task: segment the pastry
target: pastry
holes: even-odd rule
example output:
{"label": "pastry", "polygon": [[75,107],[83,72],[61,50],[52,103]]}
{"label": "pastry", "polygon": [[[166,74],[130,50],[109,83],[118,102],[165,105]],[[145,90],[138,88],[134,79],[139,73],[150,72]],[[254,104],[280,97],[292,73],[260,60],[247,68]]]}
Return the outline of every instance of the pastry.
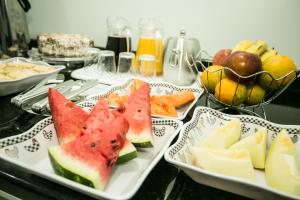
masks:
{"label": "pastry", "polygon": [[37,39],[39,52],[45,56],[52,57],[80,57],[84,56],[85,49],[89,47],[93,47],[94,42],[92,38],[79,34],[54,33],[44,33],[39,35],[38,35]]}

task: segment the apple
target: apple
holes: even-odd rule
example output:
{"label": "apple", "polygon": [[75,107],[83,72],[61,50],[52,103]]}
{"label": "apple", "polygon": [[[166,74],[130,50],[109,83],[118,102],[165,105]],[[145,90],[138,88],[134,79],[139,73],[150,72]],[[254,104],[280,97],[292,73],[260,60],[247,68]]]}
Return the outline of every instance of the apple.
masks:
{"label": "apple", "polygon": [[214,148],[219,148],[223,149],[227,148],[238,141],[240,137],[241,133],[241,121],[237,118],[233,119],[222,126],[217,128],[213,130],[213,132],[209,134],[206,138],[204,138],[200,146]]}
{"label": "apple", "polygon": [[216,53],[215,54],[213,57],[213,65],[219,65],[223,66],[223,62],[227,56],[228,57],[231,54],[232,50],[230,49],[222,49],[220,50]]}
{"label": "apple", "polygon": [[229,147],[229,149],[246,149],[249,151],[254,168],[264,169],[265,165],[266,152],[267,142],[267,129],[264,127],[259,129],[256,133],[252,134],[249,136],[242,139],[236,143]]}
{"label": "apple", "polygon": [[265,172],[267,184],[272,187],[285,192],[295,195],[300,195],[300,176],[299,167],[297,161],[296,148],[285,129],[282,129],[278,134],[271,144],[267,158],[265,168]]}
{"label": "apple", "polygon": [[244,149],[237,149],[233,150],[223,149],[216,149],[204,147],[193,147],[189,150],[191,151],[191,156],[193,161],[196,166],[204,169],[209,171],[219,173],[224,175],[233,176],[245,179],[252,181],[255,180],[254,168],[253,168],[248,150]]}
{"label": "apple", "polygon": [[[227,67],[231,69],[239,75],[242,76],[249,76],[258,72],[262,70],[262,64],[261,60],[259,56],[255,54],[242,51],[236,51],[232,53],[224,60],[224,67]],[[225,74],[230,78],[234,80],[238,80],[238,76],[229,70],[225,70]],[[247,82],[254,79],[250,78],[244,78],[239,80],[242,82]]]}

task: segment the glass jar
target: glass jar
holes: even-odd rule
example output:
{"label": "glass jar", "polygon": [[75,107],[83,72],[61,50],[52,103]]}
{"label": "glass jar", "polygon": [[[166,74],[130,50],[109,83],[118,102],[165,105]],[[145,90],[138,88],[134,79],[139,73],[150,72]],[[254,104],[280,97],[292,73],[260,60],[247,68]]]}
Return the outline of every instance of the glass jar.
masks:
{"label": "glass jar", "polygon": [[[152,18],[142,18],[139,22],[139,35],[140,33],[136,55],[136,63],[138,63],[140,54],[141,55],[151,55],[155,56],[156,62],[156,73],[157,75],[161,75],[163,70],[162,64],[163,54],[163,44],[162,31],[162,27],[161,23],[157,20]],[[144,69],[133,69],[133,71],[148,71],[150,70]],[[134,66],[136,68],[140,66],[137,64]]]}
{"label": "glass jar", "polygon": [[116,16],[112,17],[108,17],[107,19],[107,23],[108,35],[106,47],[107,50],[110,50],[115,52],[115,60],[117,66],[118,64],[118,57],[120,52],[130,52],[131,50],[131,30],[129,21],[121,17],[117,17]]}

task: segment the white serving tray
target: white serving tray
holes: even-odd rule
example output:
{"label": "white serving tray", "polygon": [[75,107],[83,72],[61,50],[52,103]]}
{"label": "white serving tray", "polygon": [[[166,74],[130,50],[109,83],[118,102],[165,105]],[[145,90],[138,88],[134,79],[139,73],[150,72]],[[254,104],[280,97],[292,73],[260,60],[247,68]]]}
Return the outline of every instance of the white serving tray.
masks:
{"label": "white serving tray", "polygon": [[[138,149],[138,157],[126,163],[115,166],[113,170],[108,184],[104,191],[100,191],[67,179],[55,174],[50,163],[47,151],[48,147],[58,144],[56,133],[52,121],[52,117],[49,117],[39,122],[29,130],[19,135],[6,138],[0,140],[0,157],[14,164],[19,166],[28,171],[39,176],[47,179],[98,199],[112,199],[121,200],[131,198],[138,190],[151,171],[163,156],[165,151],[179,132],[182,126],[182,122],[174,119],[152,119],[153,126],[154,148]],[[88,101],[81,103],[81,106],[88,111],[93,104]]]}
{"label": "white serving tray", "polygon": [[228,115],[207,107],[197,107],[194,112],[192,119],[183,126],[178,139],[175,144],[168,148],[164,156],[167,162],[169,162],[181,169],[196,182],[231,192],[254,199],[300,199],[300,196],[296,196],[285,193],[273,188],[269,187],[266,183],[264,171],[260,170],[255,170],[256,180],[255,182],[248,181],[243,179],[224,175],[208,171],[192,165],[189,154],[189,147],[199,143],[204,138],[216,128],[233,118],[239,118],[242,122],[242,138],[254,133],[261,127],[266,127],[268,131],[268,146],[279,131],[284,128],[288,131],[293,142],[295,143],[298,154],[296,159],[300,160],[300,126],[292,125],[286,125],[276,124],[257,117],[245,115]]}
{"label": "white serving tray", "polygon": [[[150,90],[150,95],[161,95],[172,94],[172,93],[184,90],[190,90],[194,93],[195,99],[191,102],[179,108],[176,108],[177,113],[178,117],[171,117],[156,115],[152,115],[152,117],[168,118],[179,119],[177,120],[182,120],[186,117],[188,113],[193,107],[196,103],[203,93],[205,91],[201,88],[198,88],[183,86],[182,87],[174,85],[170,83],[164,82],[149,82],[151,91]],[[120,95],[129,95],[130,93],[130,86],[133,80],[134,79],[131,79],[126,82],[120,85],[116,85],[112,86],[109,90],[104,93],[102,93],[94,95],[87,96],[87,99],[96,101],[101,97],[106,97],[113,92],[117,92]]]}

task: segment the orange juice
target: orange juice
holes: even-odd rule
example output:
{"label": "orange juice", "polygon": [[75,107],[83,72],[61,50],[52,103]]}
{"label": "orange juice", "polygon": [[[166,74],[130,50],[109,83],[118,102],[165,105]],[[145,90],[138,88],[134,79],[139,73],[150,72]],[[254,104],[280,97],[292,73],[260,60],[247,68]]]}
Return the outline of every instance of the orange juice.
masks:
{"label": "orange juice", "polygon": [[[162,67],[163,47],[163,42],[162,38],[140,37],[142,38],[139,39],[138,46],[136,53],[136,60],[134,68],[133,66],[133,71],[137,71],[138,65],[137,65],[139,57],[139,56],[144,54],[151,55],[155,56],[156,60],[156,75],[161,75],[162,73],[163,65]],[[139,71],[149,71],[146,69],[139,69]]]}

